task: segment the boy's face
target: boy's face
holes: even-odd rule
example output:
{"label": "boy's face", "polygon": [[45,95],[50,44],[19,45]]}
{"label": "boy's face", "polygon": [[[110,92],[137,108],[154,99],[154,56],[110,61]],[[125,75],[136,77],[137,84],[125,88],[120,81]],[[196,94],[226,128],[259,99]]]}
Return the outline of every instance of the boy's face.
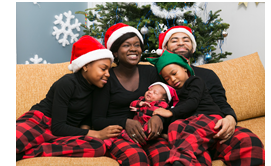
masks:
{"label": "boy's face", "polygon": [[161,70],[161,74],[163,78],[164,78],[167,83],[175,89],[179,89],[183,86],[185,82],[189,77],[186,69],[177,64],[170,64],[166,66]]}
{"label": "boy's face", "polygon": [[148,91],[146,91],[144,96],[146,101],[150,102],[155,101],[157,101],[165,99],[166,92],[164,88],[160,85],[154,85],[150,87]]}

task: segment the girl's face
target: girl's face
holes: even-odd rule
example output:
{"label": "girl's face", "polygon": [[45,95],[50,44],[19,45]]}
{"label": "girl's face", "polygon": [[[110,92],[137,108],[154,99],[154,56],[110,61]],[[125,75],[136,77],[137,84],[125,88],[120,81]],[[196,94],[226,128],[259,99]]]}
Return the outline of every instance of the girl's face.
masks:
{"label": "girl's face", "polygon": [[119,64],[125,64],[123,63],[135,65],[140,61],[142,50],[140,46],[140,41],[138,37],[136,36],[133,37],[128,39],[121,44],[118,50],[118,52],[114,53],[114,56],[119,59]]}
{"label": "girl's face", "polygon": [[163,78],[164,78],[167,83],[175,89],[179,89],[183,86],[185,82],[189,77],[186,69],[177,64],[170,64],[166,66],[161,70],[161,74]]}
{"label": "girl's face", "polygon": [[83,67],[82,73],[83,77],[87,80],[90,85],[92,85],[92,84],[100,88],[101,88],[106,84],[109,77],[110,76],[109,71],[111,64],[111,60],[108,58],[104,58],[106,59],[102,59],[94,61],[89,63],[84,66]]}

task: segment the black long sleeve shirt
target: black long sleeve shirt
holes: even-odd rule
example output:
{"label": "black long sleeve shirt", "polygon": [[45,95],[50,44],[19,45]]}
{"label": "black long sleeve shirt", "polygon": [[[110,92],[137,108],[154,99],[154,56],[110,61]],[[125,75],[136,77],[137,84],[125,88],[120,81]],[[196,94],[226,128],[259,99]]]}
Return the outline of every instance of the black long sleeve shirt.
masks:
{"label": "black long sleeve shirt", "polygon": [[81,72],[76,72],[78,73],[67,74],[54,83],[49,90],[47,94],[45,99],[44,99],[39,103],[33,106],[32,106],[31,110],[38,110],[42,112],[47,116],[52,118],[52,127],[51,129],[53,134],[57,136],[62,136],[85,135],[88,133],[88,129],[83,129],[77,128],[83,123],[84,119],[87,115],[91,115],[91,107],[92,93],[96,86],[89,84],[82,75]]}
{"label": "black long sleeve shirt", "polygon": [[190,76],[184,84],[182,88],[176,91],[179,98],[179,101],[174,108],[171,109],[171,110],[173,114],[173,121],[177,119],[185,119],[193,115],[202,114],[209,115],[213,114],[224,116],[220,110],[220,108],[215,103],[210,95],[207,90],[204,82],[200,77],[196,76]]}
{"label": "black long sleeve shirt", "polygon": [[195,73],[195,75],[200,77],[204,81],[206,86],[208,90],[210,95],[211,95],[213,100],[219,107],[224,116],[228,115],[232,115],[235,119],[237,123],[237,118],[235,113],[231,106],[228,104],[227,99],[225,94],[225,90],[219,78],[215,73],[215,72],[209,69],[202,68],[200,67],[196,67],[192,65],[192,67]]}
{"label": "black long sleeve shirt", "polygon": [[137,100],[139,96],[143,96],[148,89],[149,85],[155,82],[160,80],[159,76],[155,67],[148,65],[138,65],[139,75],[139,84],[138,89],[133,92],[126,90],[121,84],[117,78],[112,68],[110,70],[110,76],[107,83],[103,88],[99,89],[99,88],[95,89],[93,94],[96,98],[93,98],[92,124],[94,129],[100,130],[110,125],[121,125],[125,130],[126,121],[128,118],[131,119],[134,117],[135,113],[130,110],[129,106],[132,101]]}

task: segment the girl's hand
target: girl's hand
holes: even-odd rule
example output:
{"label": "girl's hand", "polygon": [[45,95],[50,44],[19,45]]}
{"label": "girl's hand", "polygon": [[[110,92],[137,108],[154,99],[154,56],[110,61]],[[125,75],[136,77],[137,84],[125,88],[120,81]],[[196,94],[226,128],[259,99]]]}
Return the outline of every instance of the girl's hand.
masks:
{"label": "girl's hand", "polygon": [[163,117],[168,118],[174,115],[173,114],[171,111],[170,111],[163,108],[159,108],[154,110],[152,115],[159,115]]}
{"label": "girl's hand", "polygon": [[103,129],[104,130],[97,131],[93,130],[89,130],[88,134],[86,135],[89,136],[90,136],[98,138],[102,140],[107,139],[113,137],[115,137],[119,135],[123,129],[121,126],[117,125],[113,125],[109,126]]}

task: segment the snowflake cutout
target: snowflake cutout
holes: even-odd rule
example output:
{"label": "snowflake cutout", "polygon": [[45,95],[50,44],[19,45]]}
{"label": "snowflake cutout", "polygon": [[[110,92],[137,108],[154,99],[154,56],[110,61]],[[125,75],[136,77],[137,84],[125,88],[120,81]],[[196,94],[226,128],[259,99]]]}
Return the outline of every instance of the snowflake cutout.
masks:
{"label": "snowflake cutout", "polygon": [[[42,62],[43,59],[38,57],[37,53],[35,56],[34,54],[34,58],[30,58],[30,61],[34,63],[32,64],[40,64],[38,63]],[[46,59],[45,61],[44,59],[43,64],[50,64],[48,63],[47,63]],[[30,64],[29,61],[25,61],[25,64]]]}
{"label": "snowflake cutout", "polygon": [[[64,12],[64,14],[66,17],[67,18],[65,23],[62,21],[63,17],[63,16],[61,13],[58,17],[58,15],[55,15],[56,20],[54,22],[55,26],[57,24],[60,24],[61,25],[61,29],[58,29],[56,26],[53,27],[54,31],[52,34],[54,36],[55,36],[59,43],[62,43],[62,46],[65,47],[65,46],[78,40],[77,37],[79,36],[78,32],[77,34],[75,34],[71,31],[76,28],[77,31],[80,31],[80,27],[81,23],[77,21],[79,20],[77,19],[75,19],[75,23],[71,25],[70,22],[75,16],[74,15],[73,16],[71,11],[68,11],[68,13],[66,12]],[[63,33],[64,35],[62,39],[59,39],[59,36]],[[68,36],[72,37],[71,38],[70,43],[69,42],[67,39]]]}

